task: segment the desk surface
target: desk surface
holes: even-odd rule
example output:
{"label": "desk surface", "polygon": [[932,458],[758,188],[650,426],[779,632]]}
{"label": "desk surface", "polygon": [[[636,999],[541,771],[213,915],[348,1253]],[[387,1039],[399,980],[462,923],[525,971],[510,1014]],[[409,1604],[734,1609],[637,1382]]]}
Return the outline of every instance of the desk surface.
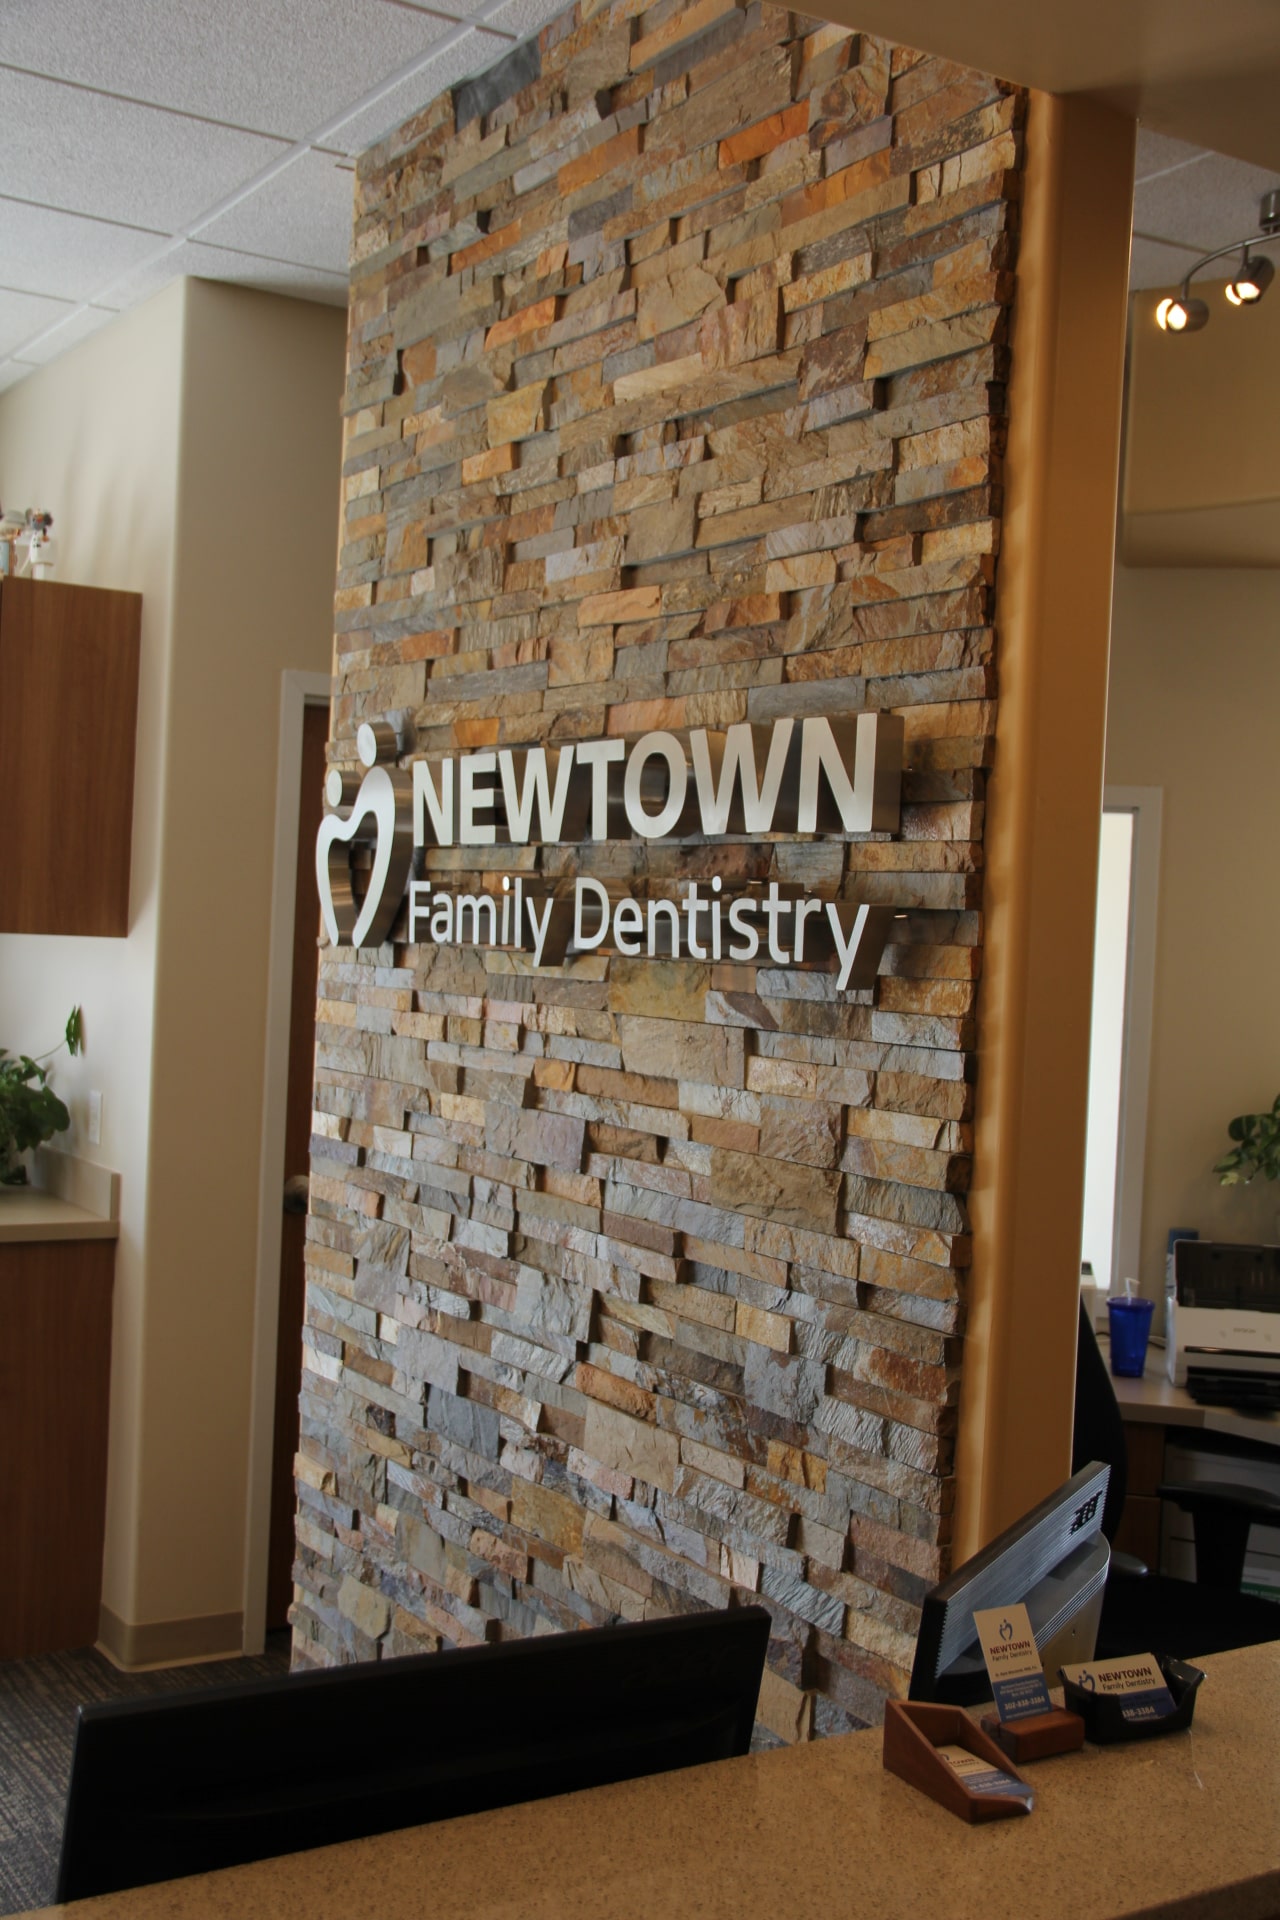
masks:
{"label": "desk surface", "polygon": [[0,1192],[0,1244],[119,1238],[119,1220],[105,1218],[58,1196],[33,1188],[14,1188]]}
{"label": "desk surface", "polygon": [[[1145,1373],[1141,1380],[1111,1376],[1122,1417],[1126,1422],[1159,1424],[1206,1431],[1280,1448],[1280,1413],[1249,1413],[1226,1407],[1198,1405],[1184,1389],[1172,1386],[1165,1371],[1166,1357],[1164,1349],[1149,1348]],[[1099,1341],[1104,1357],[1109,1359],[1109,1342],[1102,1336]]]}
{"label": "desk surface", "polygon": [[99,1920],[427,1920],[755,1920],[914,1920],[931,1913],[943,1920],[1119,1920],[1120,1916],[1167,1914],[1191,1920],[1270,1920],[1280,1908],[1280,1643],[1208,1659],[1193,1732],[1043,1761],[1027,1771],[1038,1796],[1032,1816],[971,1829],[882,1768],[879,1730],[612,1786],[101,1898],[63,1910]]}
{"label": "desk surface", "polygon": [[0,1244],[118,1238],[120,1176],[111,1170],[44,1146],[34,1154],[32,1185],[0,1188]]}

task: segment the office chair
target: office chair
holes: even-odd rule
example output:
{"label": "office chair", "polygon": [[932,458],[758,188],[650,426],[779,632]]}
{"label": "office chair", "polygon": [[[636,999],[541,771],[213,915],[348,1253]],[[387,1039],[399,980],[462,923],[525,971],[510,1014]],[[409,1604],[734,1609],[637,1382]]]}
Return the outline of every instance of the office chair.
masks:
{"label": "office chair", "polygon": [[[1157,1493],[1192,1515],[1196,1573],[1194,1582],[1152,1573],[1134,1556],[1113,1551],[1096,1648],[1099,1659],[1155,1651],[1186,1659],[1280,1639],[1280,1604],[1239,1591],[1250,1526],[1255,1522],[1280,1525],[1280,1497],[1229,1483],[1160,1484]],[[1124,1428],[1110,1375],[1082,1303],[1079,1315],[1073,1451],[1073,1471],[1095,1458],[1109,1463],[1112,1470],[1102,1529],[1112,1543],[1123,1512],[1127,1481],[1127,1451]]]}

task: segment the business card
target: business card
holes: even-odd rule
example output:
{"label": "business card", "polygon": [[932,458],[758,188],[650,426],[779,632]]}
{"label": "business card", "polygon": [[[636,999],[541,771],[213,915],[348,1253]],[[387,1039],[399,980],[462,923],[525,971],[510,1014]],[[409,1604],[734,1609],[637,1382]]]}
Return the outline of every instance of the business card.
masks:
{"label": "business card", "polygon": [[1009,1607],[978,1610],[973,1615],[999,1718],[1004,1724],[1051,1712],[1051,1703],[1026,1605],[1020,1603]]}
{"label": "business card", "polygon": [[982,1794],[993,1794],[1019,1798],[1030,1809],[1033,1798],[1032,1789],[1014,1776],[994,1766],[986,1758],[958,1745],[944,1745],[935,1749],[938,1754],[971,1791]]}
{"label": "business card", "polygon": [[1175,1710],[1174,1700],[1154,1655],[1145,1655],[1066,1665],[1061,1670],[1062,1678],[1085,1691],[1117,1697],[1122,1718],[1130,1722],[1139,1723],[1165,1717]]}

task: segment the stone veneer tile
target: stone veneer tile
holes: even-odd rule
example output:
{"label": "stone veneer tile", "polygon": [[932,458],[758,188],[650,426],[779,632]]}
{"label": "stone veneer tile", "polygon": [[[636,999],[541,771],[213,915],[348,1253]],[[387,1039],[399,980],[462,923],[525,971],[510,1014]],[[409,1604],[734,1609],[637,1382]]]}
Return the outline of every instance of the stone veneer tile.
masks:
{"label": "stone veneer tile", "polygon": [[[752,1599],[774,1617],[762,1718],[786,1739],[848,1727],[904,1686],[921,1595],[947,1565],[964,1293],[985,786],[996,719],[996,581],[1023,96],[1005,83],[769,5],[583,2],[486,75],[431,103],[358,166],[331,761],[354,772],[356,726],[396,710],[415,722],[418,752],[448,752],[876,709],[901,713],[908,747],[900,836],[495,850],[497,868],[560,884],[582,871],[640,894],[718,870],[731,882],[783,880],[899,909],[874,992],[841,996],[823,973],[598,957],[538,972],[526,956],[404,943],[322,954],[293,1618],[296,1658],[316,1665]],[[493,883],[458,852],[428,851],[427,872],[462,891]]]}

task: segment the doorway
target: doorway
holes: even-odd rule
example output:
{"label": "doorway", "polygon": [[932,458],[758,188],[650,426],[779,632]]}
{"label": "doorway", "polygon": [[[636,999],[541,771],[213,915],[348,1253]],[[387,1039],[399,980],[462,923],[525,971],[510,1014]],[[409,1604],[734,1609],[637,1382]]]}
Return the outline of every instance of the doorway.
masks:
{"label": "doorway", "polygon": [[305,1302],[306,1190],[311,1129],[316,1021],[317,957],[320,917],[315,875],[315,843],[323,815],[323,785],[329,718],[327,705],[307,705],[304,710],[302,758],[296,862],[285,1127],[285,1179],[280,1197],[282,1206],[268,1560],[266,1632],[286,1628],[291,1601],[294,1540],[294,1458],[298,1447],[302,1335]]}
{"label": "doorway", "polygon": [[294,1498],[293,1460],[297,1445],[304,1295],[305,1210],[286,1212],[287,1181],[307,1174],[313,1085],[319,922],[313,849],[323,809],[323,785],[331,684],[327,676],[288,671],[282,675],[272,917],[265,1044],[257,1274],[244,1595],[244,1652],[260,1652],[268,1630],[285,1626],[292,1592]]}
{"label": "doorway", "polygon": [[1106,1292],[1122,1292],[1125,1277],[1140,1278],[1139,1264],[1154,982],[1162,790],[1158,789],[1107,788],[1101,830],[1091,1033],[1082,1261],[1091,1264],[1095,1283]]}

